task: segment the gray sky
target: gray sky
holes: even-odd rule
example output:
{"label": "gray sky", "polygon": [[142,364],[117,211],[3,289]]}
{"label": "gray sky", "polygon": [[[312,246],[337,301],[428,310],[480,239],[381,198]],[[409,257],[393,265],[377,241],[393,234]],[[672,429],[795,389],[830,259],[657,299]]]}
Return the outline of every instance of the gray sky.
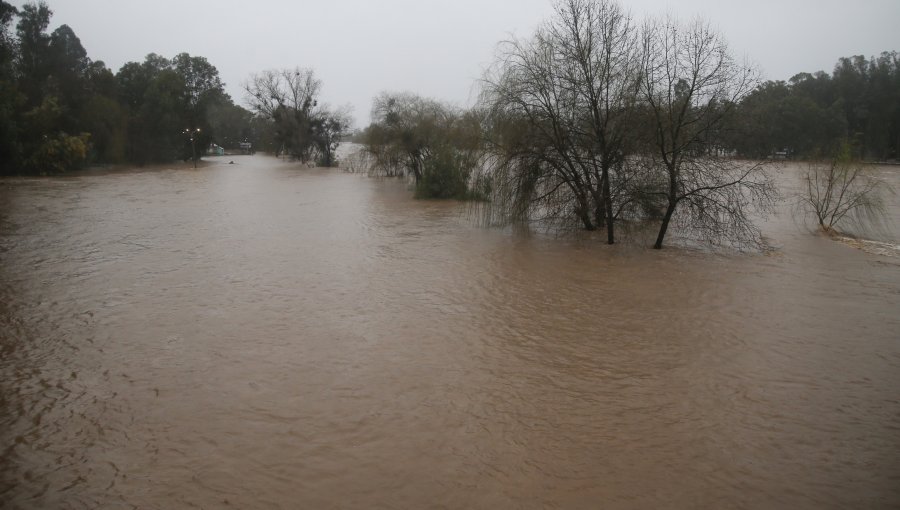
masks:
{"label": "gray sky", "polygon": [[[367,125],[372,97],[381,91],[410,91],[462,105],[468,104],[483,68],[490,63],[498,42],[511,35],[526,36],[553,12],[550,0],[122,0],[46,0],[54,12],[50,30],[64,23],[72,27],[93,60],[102,60],[116,72],[127,61],[140,61],[151,51],[170,58],[181,51],[206,57],[218,70],[235,102],[244,103],[241,85],[251,73],[271,68],[312,67],[324,83],[323,98],[332,105],[352,104],[357,126]],[[860,54],[871,56],[887,50],[900,50],[900,0],[680,0],[632,0],[621,2],[638,18],[670,12],[685,19],[700,14],[723,32],[735,53],[757,62],[767,79],[787,79],[801,71],[831,70],[839,57]]]}

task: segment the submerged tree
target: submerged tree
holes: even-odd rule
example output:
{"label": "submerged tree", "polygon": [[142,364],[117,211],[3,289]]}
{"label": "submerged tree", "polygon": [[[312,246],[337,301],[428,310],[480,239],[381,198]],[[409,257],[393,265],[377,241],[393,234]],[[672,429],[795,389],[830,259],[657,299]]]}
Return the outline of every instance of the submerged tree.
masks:
{"label": "submerged tree", "polygon": [[474,112],[465,112],[439,102],[409,93],[383,93],[375,98],[372,111],[372,123],[364,133],[364,143],[371,158],[371,168],[374,173],[389,176],[409,175],[413,178],[416,188],[416,196],[420,198],[455,198],[459,199],[476,198],[471,192],[470,186],[476,169],[480,164],[481,150],[480,120]]}
{"label": "submerged tree", "polygon": [[524,218],[538,211],[544,216],[576,216],[586,230],[606,227],[608,243],[614,243],[614,222],[623,205],[624,189],[620,186],[626,179],[636,100],[640,79],[637,31],[630,18],[617,3],[607,0],[566,0],[556,4],[556,15],[530,39],[503,42],[497,65],[485,80],[483,102],[491,114],[491,148],[497,155],[497,203],[510,218]]}
{"label": "submerged tree", "polygon": [[272,122],[278,153],[283,152],[304,162],[315,160],[322,166],[332,166],[335,162],[335,152],[341,135],[350,127],[351,121],[348,108],[333,110],[320,102],[322,84],[311,69],[295,68],[296,69],[269,70],[253,75],[244,86],[248,101],[253,111]]}
{"label": "submerged tree", "polygon": [[374,165],[383,175],[411,175],[417,184],[423,177],[425,162],[431,155],[437,145],[446,141],[451,121],[450,111],[439,102],[409,93],[382,93],[374,99],[371,116],[372,122],[365,134],[365,142],[367,149],[374,159]]}
{"label": "submerged tree", "polygon": [[735,61],[721,36],[699,19],[686,25],[667,18],[646,23],[642,39],[644,60],[641,98],[647,115],[648,143],[643,155],[658,172],[662,187],[647,194],[659,200],[664,211],[654,248],[661,248],[669,228],[679,211],[680,227],[713,241],[724,240],[736,243],[755,243],[760,237],[748,214],[749,206],[770,207],[777,193],[760,162],[742,162],[729,157],[729,149],[723,146],[721,129],[728,114],[756,85],[756,72],[751,66]]}
{"label": "submerged tree", "polygon": [[639,31],[619,5],[610,0],[560,0],[554,17],[529,39],[505,42],[493,71],[486,77],[483,103],[490,113],[488,134],[494,159],[494,208],[508,219],[549,218],[575,218],[586,229],[606,228],[608,243],[615,242],[615,222],[624,219],[639,221],[660,220],[655,247],[660,249],[671,224],[710,240],[740,243],[758,241],[758,232],[748,217],[751,206],[768,207],[776,194],[761,164],[746,164],[733,159],[725,122],[738,104],[756,85],[755,70],[734,60],[721,37],[700,20],[685,25],[669,19],[647,22]]}
{"label": "submerged tree", "polygon": [[800,202],[815,218],[821,231],[828,234],[836,233],[838,227],[845,224],[861,229],[876,225],[885,220],[884,193],[889,193],[893,191],[885,182],[875,176],[861,163],[852,159],[849,144],[845,143],[837,154],[828,161],[816,161],[809,163],[802,177],[805,187],[798,197]]}

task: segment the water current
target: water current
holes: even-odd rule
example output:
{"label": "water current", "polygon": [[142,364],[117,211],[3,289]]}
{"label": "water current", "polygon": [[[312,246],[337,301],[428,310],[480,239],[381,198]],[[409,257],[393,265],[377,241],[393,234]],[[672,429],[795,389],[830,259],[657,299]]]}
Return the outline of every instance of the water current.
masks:
{"label": "water current", "polygon": [[[0,506],[6,508],[809,508],[900,508],[900,206],[891,198],[892,231],[882,234],[880,250],[864,250],[811,233],[786,204],[761,224],[772,251],[745,253],[672,247],[658,252],[633,239],[611,247],[585,233],[556,235],[478,226],[463,203],[415,201],[405,183],[304,167],[260,155],[211,159],[198,170],[182,167],[84,173],[68,177],[0,179]],[[798,185],[796,166],[781,167],[779,180],[786,193]],[[883,167],[880,171],[900,190],[900,167]]]}

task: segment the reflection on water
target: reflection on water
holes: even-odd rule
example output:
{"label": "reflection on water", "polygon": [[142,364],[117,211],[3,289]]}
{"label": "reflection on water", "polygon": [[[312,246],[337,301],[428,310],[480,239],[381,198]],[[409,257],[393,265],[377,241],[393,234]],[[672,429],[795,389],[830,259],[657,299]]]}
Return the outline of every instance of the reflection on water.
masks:
{"label": "reflection on water", "polygon": [[[11,508],[262,508],[889,508],[900,504],[900,258],[863,252],[804,232],[784,213],[765,222],[764,232],[778,249],[769,254],[713,254],[677,249],[656,252],[632,242],[609,247],[582,235],[553,239],[473,226],[460,204],[413,201],[403,183],[307,169],[255,155],[194,170],[156,170],[50,179],[0,180],[0,502]],[[781,179],[787,188],[796,184],[795,168],[787,167]]]}

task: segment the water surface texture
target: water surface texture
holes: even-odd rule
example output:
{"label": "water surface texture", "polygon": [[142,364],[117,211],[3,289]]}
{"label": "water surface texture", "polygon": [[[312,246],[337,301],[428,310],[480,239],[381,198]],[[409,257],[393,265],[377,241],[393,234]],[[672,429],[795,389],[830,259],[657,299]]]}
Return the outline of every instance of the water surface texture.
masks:
{"label": "water surface texture", "polygon": [[[809,508],[897,508],[900,504],[900,257],[864,251],[808,233],[783,207],[762,226],[775,251],[765,253],[716,253],[676,248],[657,252],[635,242],[608,247],[599,236],[550,236],[476,226],[461,203],[416,201],[403,183],[293,165],[260,155],[193,169],[153,169],[57,178],[0,180],[0,506],[7,508]],[[788,166],[780,179],[788,190],[798,182]],[[897,185],[900,167],[882,170]]]}

